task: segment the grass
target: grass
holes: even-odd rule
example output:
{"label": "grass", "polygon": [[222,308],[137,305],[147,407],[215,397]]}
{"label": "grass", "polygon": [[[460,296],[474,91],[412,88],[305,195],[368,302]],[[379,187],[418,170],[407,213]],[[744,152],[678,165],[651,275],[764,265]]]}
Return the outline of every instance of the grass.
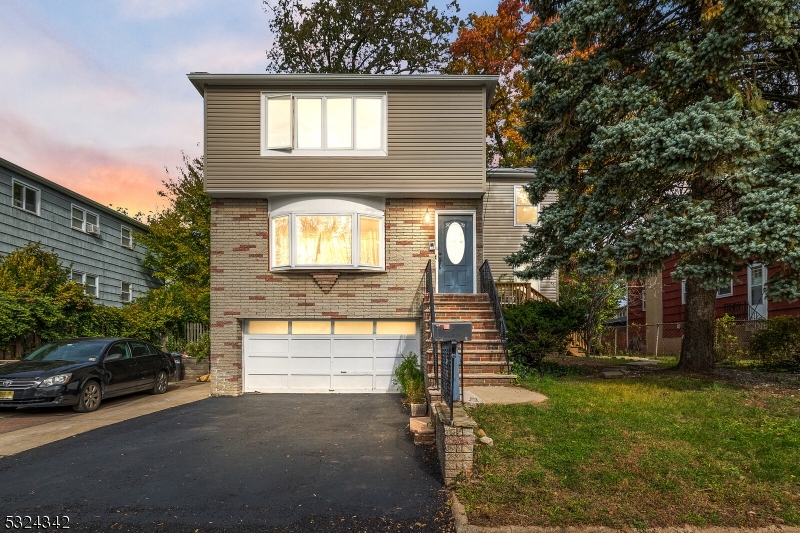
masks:
{"label": "grass", "polygon": [[544,377],[530,376],[522,384],[550,397],[544,405],[482,406],[472,411],[472,416],[494,441],[494,447],[479,446],[476,453],[477,474],[472,483],[457,486],[458,496],[468,511],[470,522],[479,525],[520,524],[561,526],[590,524],[641,529],[659,526],[693,525],[754,526],[776,523],[800,524],[800,397],[798,391],[758,388],[750,390],[668,373],[611,381],[573,375],[557,378],[545,373]]}

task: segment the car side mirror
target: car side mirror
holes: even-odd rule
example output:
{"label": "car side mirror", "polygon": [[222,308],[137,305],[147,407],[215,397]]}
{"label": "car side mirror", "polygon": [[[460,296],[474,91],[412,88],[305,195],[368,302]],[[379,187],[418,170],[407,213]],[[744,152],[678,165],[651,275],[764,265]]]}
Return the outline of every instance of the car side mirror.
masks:
{"label": "car side mirror", "polygon": [[106,356],[106,357],[103,362],[111,362],[115,361],[120,360],[123,358],[123,354],[119,353],[114,353]]}

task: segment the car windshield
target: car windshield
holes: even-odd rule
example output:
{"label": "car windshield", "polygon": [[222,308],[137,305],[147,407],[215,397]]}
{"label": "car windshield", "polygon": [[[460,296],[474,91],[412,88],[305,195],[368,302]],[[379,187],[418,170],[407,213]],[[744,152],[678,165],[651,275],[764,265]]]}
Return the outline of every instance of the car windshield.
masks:
{"label": "car windshield", "polygon": [[106,341],[90,341],[62,341],[52,342],[44,345],[24,358],[24,360],[33,361],[50,361],[57,360],[81,362],[97,361],[103,349],[109,343]]}

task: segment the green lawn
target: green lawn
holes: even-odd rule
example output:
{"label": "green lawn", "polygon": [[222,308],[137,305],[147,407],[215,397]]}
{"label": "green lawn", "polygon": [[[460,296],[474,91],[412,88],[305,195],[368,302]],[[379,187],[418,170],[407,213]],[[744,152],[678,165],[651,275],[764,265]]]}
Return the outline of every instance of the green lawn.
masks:
{"label": "green lawn", "polygon": [[754,526],[775,523],[800,524],[800,392],[763,388],[747,390],[669,373],[619,380],[603,380],[577,376],[529,378],[522,385],[549,396],[544,405],[481,406],[470,413],[494,441],[494,447],[479,446],[476,457],[478,474],[472,483],[457,486],[457,494],[468,511],[470,522],[480,525],[520,524],[539,525],[571,525],[588,524],[639,528],[687,524],[706,525]]}

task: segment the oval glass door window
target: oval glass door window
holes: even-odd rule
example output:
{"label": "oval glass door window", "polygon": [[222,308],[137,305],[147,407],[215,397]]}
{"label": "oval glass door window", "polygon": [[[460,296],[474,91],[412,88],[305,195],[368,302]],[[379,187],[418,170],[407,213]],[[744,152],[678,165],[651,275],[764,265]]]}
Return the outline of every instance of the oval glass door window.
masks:
{"label": "oval glass door window", "polygon": [[446,236],[446,249],[449,261],[453,264],[458,264],[463,260],[465,249],[465,236],[462,228],[460,224],[454,221],[447,229]]}

